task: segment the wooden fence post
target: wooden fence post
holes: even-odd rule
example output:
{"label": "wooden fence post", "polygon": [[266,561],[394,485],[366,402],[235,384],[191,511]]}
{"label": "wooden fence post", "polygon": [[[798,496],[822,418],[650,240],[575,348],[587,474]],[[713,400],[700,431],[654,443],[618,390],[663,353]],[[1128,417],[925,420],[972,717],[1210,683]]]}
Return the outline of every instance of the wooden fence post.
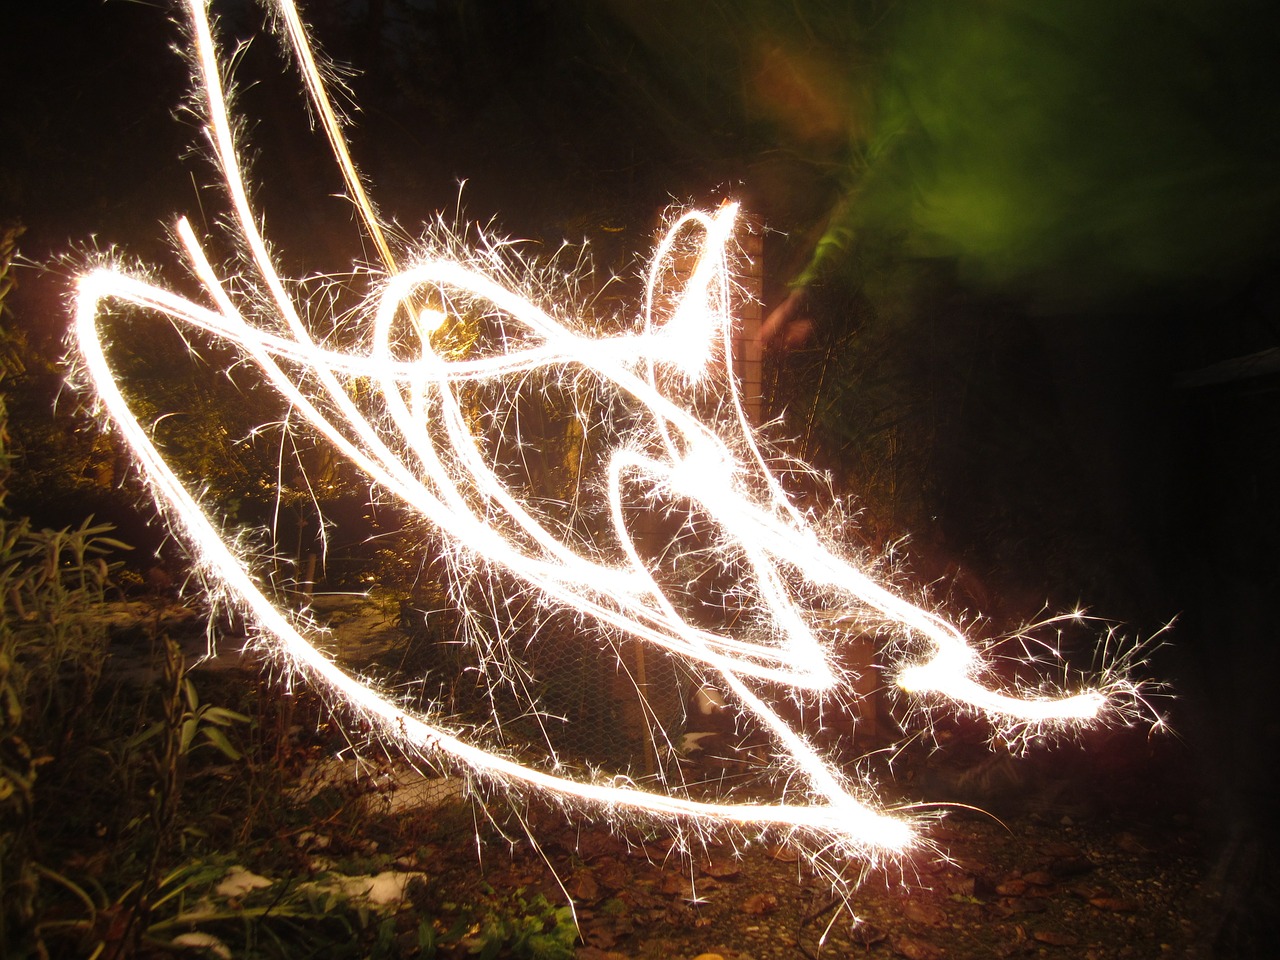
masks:
{"label": "wooden fence post", "polygon": [[760,335],[763,318],[764,265],[763,246],[763,231],[759,223],[749,218],[743,218],[737,239],[742,253],[737,280],[741,288],[732,343],[733,369],[738,378],[744,407],[751,422],[758,426],[762,417],[763,374],[763,346]]}

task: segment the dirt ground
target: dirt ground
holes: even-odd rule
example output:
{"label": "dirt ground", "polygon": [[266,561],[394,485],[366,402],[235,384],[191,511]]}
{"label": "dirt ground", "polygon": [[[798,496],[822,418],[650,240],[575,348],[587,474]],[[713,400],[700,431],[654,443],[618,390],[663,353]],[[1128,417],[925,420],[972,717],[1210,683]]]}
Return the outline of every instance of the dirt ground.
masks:
{"label": "dirt ground", "polygon": [[628,843],[607,830],[587,824],[561,824],[550,815],[535,827],[541,852],[519,842],[497,853],[492,845],[463,844],[443,858],[451,864],[438,881],[442,890],[478,877],[495,888],[544,890],[548,898],[572,896],[583,941],[577,956],[591,960],[694,958],[708,953],[730,960],[801,957],[902,957],[912,960],[1046,956],[1097,958],[1206,957],[1235,955],[1221,946],[1223,920],[1218,885],[1206,872],[1204,843],[1187,814],[1163,812],[1151,815],[1019,813],[1003,819],[964,809],[953,811],[930,832],[940,851],[868,876],[847,895],[835,895],[828,877],[815,875],[803,859],[785,847],[718,848],[691,858],[665,852],[663,842]]}
{"label": "dirt ground", "polygon": [[[925,799],[945,802],[945,814],[927,830],[933,845],[900,864],[861,876],[859,863],[846,865],[842,894],[793,849],[766,842],[680,852],[662,832],[622,831],[528,801],[467,800],[459,782],[410,774],[394,760],[333,766],[328,749],[303,728],[297,750],[314,758],[306,776],[359,799],[363,811],[326,837],[324,855],[292,842],[292,867],[301,877],[317,863],[376,851],[380,863],[416,877],[399,922],[406,943],[425,916],[442,936],[434,956],[462,958],[481,952],[478,940],[443,935],[486,905],[519,914],[534,897],[554,907],[572,903],[580,936],[575,955],[586,960],[693,960],[704,955],[732,960],[861,956],[913,960],[983,960],[1010,957],[1215,959],[1267,955],[1240,916],[1252,910],[1248,855],[1234,856],[1206,830],[1208,808],[1184,746],[1174,736],[1155,743],[1138,730],[1014,758],[995,754],[964,740],[897,754],[890,792],[903,802]],[[235,656],[202,664],[232,685],[260,668],[251,658]]]}
{"label": "dirt ground", "polygon": [[951,859],[912,864],[910,876],[869,878],[845,900],[834,897],[824,879],[811,877],[803,867],[778,861],[768,850],[749,851],[740,858],[699,864],[690,877],[644,863],[630,871],[636,918],[612,929],[586,906],[582,912],[584,939],[588,945],[629,957],[690,956],[709,951],[727,957],[847,956],[852,952],[910,958],[1005,957],[1048,953],[1092,957],[1190,956],[1201,934],[1194,916],[1203,894],[1191,838],[1184,835],[1143,835],[1106,825],[1080,828],[1027,820],[1004,826],[964,815],[937,832]]}

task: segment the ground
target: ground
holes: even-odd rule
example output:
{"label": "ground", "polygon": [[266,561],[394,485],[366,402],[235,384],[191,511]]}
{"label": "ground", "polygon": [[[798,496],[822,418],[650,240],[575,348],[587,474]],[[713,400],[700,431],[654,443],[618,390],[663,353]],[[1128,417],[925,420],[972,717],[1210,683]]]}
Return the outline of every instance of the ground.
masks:
{"label": "ground", "polygon": [[[469,798],[460,780],[420,771],[378,749],[351,750],[325,717],[299,708],[275,753],[285,780],[274,787],[286,808],[234,854],[236,866],[266,884],[262,899],[325,884],[393,890],[374,910],[384,916],[388,956],[566,957],[576,918],[576,956],[588,960],[720,957],[726,960],[862,956],[927,960],[1037,956],[1127,958],[1224,956],[1220,877],[1209,876],[1204,810],[1194,791],[1177,787],[1187,774],[1175,739],[1154,748],[1144,736],[1116,735],[1093,745],[1086,743],[1023,759],[988,754],[961,742],[901,752],[890,789],[903,799],[956,800],[927,832],[933,846],[901,863],[865,873],[852,862],[842,872],[852,886],[840,893],[794,849],[767,841],[736,848],[716,843],[685,852],[660,830],[615,827],[526,798]],[[237,685],[262,690],[262,663],[235,653],[235,638],[222,638],[224,655],[202,663],[196,673],[200,687],[233,695]],[[394,640],[393,617],[359,627],[372,647]],[[199,619],[186,612],[168,624],[195,644]],[[230,909],[257,909],[252,894],[241,900],[223,892]],[[116,669],[129,669],[128,642],[117,653]]]}
{"label": "ground", "polygon": [[[873,874],[846,898],[834,896],[827,880],[813,875],[785,849],[718,850],[695,865],[618,849],[591,833],[582,834],[599,850],[571,870],[572,851],[564,842],[543,843],[557,854],[568,891],[576,896],[583,941],[580,958],[693,957],[706,952],[731,958],[898,956],[914,960],[1046,956],[1104,958],[1197,956],[1208,909],[1195,834],[1179,823],[1061,823],[1030,815],[1002,825],[978,814],[959,812],[933,833],[947,857],[911,862],[906,876]],[[489,865],[490,883],[546,883],[548,878],[529,854],[517,853],[512,862]]]}
{"label": "ground", "polygon": [[[857,888],[840,895],[787,846],[714,847],[690,856],[671,850],[669,841],[566,817],[561,812],[525,806],[514,819],[497,803],[489,811],[504,824],[509,844],[494,823],[446,810],[434,813],[463,827],[401,854],[400,866],[426,875],[407,916],[431,915],[443,933],[456,915],[487,899],[499,904],[513,896],[573,903],[582,941],[575,955],[588,960],[688,958],[709,954],[732,960],[859,955],[927,960],[1045,956],[1100,958],[1209,957],[1217,930],[1215,901],[1205,872],[1202,841],[1191,820],[1183,815],[1071,817],[1030,811],[1001,821],[975,810],[954,810],[930,831],[939,851],[866,876]],[[477,941],[462,938],[447,956],[465,957],[476,951]],[[388,840],[406,828],[399,821],[383,825]],[[523,835],[523,823],[538,840],[537,849]]]}

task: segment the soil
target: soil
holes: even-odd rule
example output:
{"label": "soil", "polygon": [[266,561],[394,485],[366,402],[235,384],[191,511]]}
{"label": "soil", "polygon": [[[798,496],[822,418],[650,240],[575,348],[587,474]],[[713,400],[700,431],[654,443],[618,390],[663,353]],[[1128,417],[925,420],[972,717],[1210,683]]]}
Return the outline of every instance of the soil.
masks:
{"label": "soil", "polygon": [[[837,896],[826,877],[816,876],[786,848],[720,849],[695,861],[656,857],[642,848],[627,849],[611,835],[588,828],[563,837],[542,837],[542,845],[575,901],[584,944],[579,958],[693,958],[710,952],[728,960],[859,955],[927,960],[1037,956],[1104,958],[1197,957],[1212,934],[1212,899],[1207,892],[1197,836],[1183,823],[1101,821],[1077,825],[1030,815],[1003,824],[973,813],[957,813],[932,832],[947,856],[913,861],[899,870],[868,875],[857,889]],[[550,878],[534,852],[517,849],[508,862],[491,862],[484,868],[491,885],[547,884]]]}
{"label": "soil", "polygon": [[954,808],[928,832],[937,850],[861,876],[857,864],[848,864],[843,879],[853,886],[835,892],[829,875],[815,874],[805,857],[784,845],[757,844],[741,849],[717,846],[686,856],[659,840],[644,840],[548,812],[539,817],[524,812],[540,847],[517,841],[507,848],[464,843],[446,854],[442,890],[478,877],[496,888],[541,890],[549,898],[572,896],[583,940],[577,956],[593,960],[719,957],[729,960],[863,956],[923,960],[1020,957],[1107,958],[1201,958],[1235,956],[1220,895],[1222,883],[1206,871],[1205,846],[1196,818],[1165,803],[1150,808],[1085,806],[1056,799],[1053,804],[1015,810],[1001,818],[970,808]]}
{"label": "soil", "polygon": [[[792,847],[762,842],[736,848],[712,844],[684,852],[664,835],[617,828],[526,801],[467,799],[460,781],[423,774],[395,761],[332,763],[332,750],[302,729],[297,798],[313,796],[317,785],[335,785],[360,801],[354,827],[294,841],[292,867],[301,879],[338,857],[375,854],[391,869],[418,876],[397,926],[407,947],[425,917],[442,937],[435,956],[463,958],[481,950],[475,938],[443,936],[486,904],[516,913],[540,894],[552,907],[572,902],[580,933],[576,956],[589,960],[719,957],[728,960],[862,956],[919,960],[1022,957],[1203,958],[1257,955],[1233,941],[1230,864],[1211,871],[1205,812],[1176,739],[1156,751],[1141,734],[1118,734],[1091,752],[1088,743],[1018,760],[976,752],[970,744],[898,754],[893,787],[901,796],[955,801],[927,831],[933,846],[894,866],[866,872],[857,862],[842,866],[840,890]],[[239,655],[208,660],[199,669],[218,673],[227,684],[261,669],[252,659]]]}

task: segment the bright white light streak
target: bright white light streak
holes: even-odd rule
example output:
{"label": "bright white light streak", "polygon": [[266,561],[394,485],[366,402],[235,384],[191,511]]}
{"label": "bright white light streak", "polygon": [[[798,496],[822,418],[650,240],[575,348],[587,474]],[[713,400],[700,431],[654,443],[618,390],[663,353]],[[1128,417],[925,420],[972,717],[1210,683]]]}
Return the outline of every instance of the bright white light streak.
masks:
{"label": "bright white light streak", "polygon": [[[987,664],[958,628],[884,587],[808,524],[770,469],[742,409],[730,358],[732,244],[738,208],[686,213],[674,223],[655,253],[637,331],[600,336],[572,329],[505,280],[456,255],[431,254],[400,266],[353,164],[293,0],[274,0],[303,82],[363,223],[387,270],[368,316],[367,350],[336,350],[317,344],[272,260],[247,192],[205,2],[188,0],[208,136],[227,189],[241,241],[264,296],[233,296],[210,263],[188,221],[178,222],[179,241],[211,305],[203,306],[116,269],[96,269],[79,279],[74,340],[84,371],[164,508],[212,582],[246,605],[273,650],[408,750],[442,756],[495,782],[523,784],[614,810],[809,834],[830,851],[872,858],[901,854],[915,842],[914,825],[883,810],[766,703],[750,681],[766,681],[819,692],[842,683],[827,643],[791,587],[797,576],[853,611],[869,611],[913,642],[913,662],[900,667],[895,680],[908,693],[931,694],[1010,726],[1095,722],[1109,707],[1107,690],[1023,698],[983,686]],[[320,652],[311,641],[315,625],[272,604],[238,551],[162,456],[123,396],[107,355],[104,327],[124,307],[154,312],[234,347],[306,424],[360,469],[368,480],[509,581],[511,591],[529,591],[595,625],[602,653],[625,637],[651,644],[714,670],[737,705],[767,731],[792,782],[803,783],[803,799],[769,804],[700,802],[626,783],[560,777],[477,746],[429,716],[412,713]],[[622,399],[639,426],[606,459],[609,549],[553,529],[496,474],[475,434],[458,392],[475,384],[511,381],[534,374],[561,381],[577,377]],[[664,592],[627,528],[627,511],[666,503],[693,507],[748,571],[738,586],[758,624],[754,640],[693,626]],[[479,305],[504,319],[504,342],[488,356],[453,357],[435,349],[432,335],[458,316],[454,306]],[[692,269],[674,298],[662,288],[675,252],[693,234],[700,238]],[[720,416],[699,416],[690,397],[693,389],[718,391]],[[396,326],[405,315],[413,317],[412,335]]]}

